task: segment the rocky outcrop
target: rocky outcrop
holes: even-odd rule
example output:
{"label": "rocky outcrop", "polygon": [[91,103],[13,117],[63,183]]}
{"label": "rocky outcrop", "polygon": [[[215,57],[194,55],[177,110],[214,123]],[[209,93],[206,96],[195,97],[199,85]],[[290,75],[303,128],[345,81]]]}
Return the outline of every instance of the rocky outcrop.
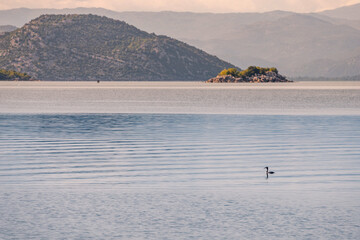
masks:
{"label": "rocky outcrop", "polygon": [[220,76],[220,75],[214,78],[212,78],[206,81],[208,83],[233,83],[248,82],[252,83],[269,82],[292,82],[285,77],[277,73],[268,71],[264,74],[256,74],[252,76],[249,76],[235,77],[231,75],[226,75]]}

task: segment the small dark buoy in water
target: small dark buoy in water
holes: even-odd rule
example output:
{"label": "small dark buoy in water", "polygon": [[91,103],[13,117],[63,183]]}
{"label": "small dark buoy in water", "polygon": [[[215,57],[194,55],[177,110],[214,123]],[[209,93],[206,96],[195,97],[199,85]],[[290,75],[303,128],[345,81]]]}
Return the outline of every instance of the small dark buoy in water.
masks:
{"label": "small dark buoy in water", "polygon": [[265,170],[266,168],[266,177],[268,180],[268,176],[269,174],[273,174],[276,172],[271,171],[270,172],[268,167],[264,167]]}

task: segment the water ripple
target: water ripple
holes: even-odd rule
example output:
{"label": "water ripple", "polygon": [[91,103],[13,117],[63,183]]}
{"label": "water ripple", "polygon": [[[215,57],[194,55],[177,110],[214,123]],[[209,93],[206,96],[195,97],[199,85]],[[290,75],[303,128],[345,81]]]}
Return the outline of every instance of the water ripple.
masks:
{"label": "water ripple", "polygon": [[296,183],[332,186],[334,182],[346,184],[356,184],[360,181],[358,156],[360,156],[360,117],[322,116],[298,116],[278,117],[274,116],[184,115],[132,115],[112,114],[98,115],[0,115],[0,126],[2,134],[0,138],[0,184],[28,184],[37,183],[49,185],[56,184],[125,184],[133,186],[170,186],[174,185],[191,186],[205,186],[209,185],[225,187],[231,185],[257,185],[265,178],[263,166],[269,165],[276,170],[276,174],[270,178],[273,183],[290,185]]}

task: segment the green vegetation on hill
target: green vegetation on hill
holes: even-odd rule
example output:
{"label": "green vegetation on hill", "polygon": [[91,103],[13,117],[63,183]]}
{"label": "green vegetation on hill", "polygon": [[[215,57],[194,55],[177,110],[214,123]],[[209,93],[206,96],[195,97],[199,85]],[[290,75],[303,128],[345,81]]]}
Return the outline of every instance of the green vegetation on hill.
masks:
{"label": "green vegetation on hill", "polygon": [[30,80],[31,78],[32,77],[25,73],[21,73],[11,70],[0,69],[0,80]]}
{"label": "green vegetation on hill", "polygon": [[277,68],[271,67],[273,68],[264,68],[256,66],[251,66],[246,69],[247,70],[239,71],[235,68],[231,68],[222,70],[218,75],[219,76],[232,75],[230,76],[237,77],[251,77],[255,75],[256,74],[264,74],[267,72],[273,72],[277,74],[278,74],[278,72]]}
{"label": "green vegetation on hill", "polygon": [[0,66],[6,68],[28,73],[40,80],[177,80],[205,80],[215,75],[222,69],[234,66],[185,43],[165,36],[159,36],[142,31],[124,22],[94,15],[77,15],[44,15],[33,20],[21,28],[0,37]]}

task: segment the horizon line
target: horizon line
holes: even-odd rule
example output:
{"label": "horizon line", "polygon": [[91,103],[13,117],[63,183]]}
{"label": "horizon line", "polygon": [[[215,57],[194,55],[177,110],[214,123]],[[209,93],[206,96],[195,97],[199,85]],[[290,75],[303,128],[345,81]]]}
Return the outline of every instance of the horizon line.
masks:
{"label": "horizon line", "polygon": [[205,14],[227,14],[250,13],[248,14],[255,13],[261,13],[282,12],[287,12],[303,14],[312,13],[320,13],[326,11],[339,9],[352,6],[360,5],[360,3],[354,3],[356,4],[345,5],[340,7],[334,8],[324,9],[316,11],[304,12],[299,12],[287,10],[280,10],[280,9],[265,11],[253,11],[243,12],[239,11],[233,12],[206,12],[186,11],[164,10],[157,11],[141,10],[140,11],[134,10],[123,10],[125,11],[114,10],[102,7],[86,7],[64,8],[35,8],[23,7],[4,9],[0,9],[0,11],[7,11],[23,9],[32,10],[64,10],[85,9],[98,9],[110,11],[119,13],[126,12],[130,12],[157,13],[164,13],[168,12],[171,13],[184,13]]}

